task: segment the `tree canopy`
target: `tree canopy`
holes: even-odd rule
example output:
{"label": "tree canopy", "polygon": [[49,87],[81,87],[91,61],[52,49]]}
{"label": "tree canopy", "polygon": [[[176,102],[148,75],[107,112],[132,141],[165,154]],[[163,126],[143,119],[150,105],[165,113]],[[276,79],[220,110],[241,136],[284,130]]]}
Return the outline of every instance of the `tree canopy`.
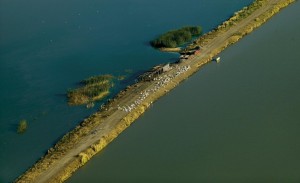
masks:
{"label": "tree canopy", "polygon": [[153,47],[158,48],[166,47],[169,48],[174,48],[187,42],[191,41],[193,36],[196,36],[202,34],[202,28],[199,26],[189,26],[179,29],[170,31],[166,33],[161,35],[157,38],[150,42]]}

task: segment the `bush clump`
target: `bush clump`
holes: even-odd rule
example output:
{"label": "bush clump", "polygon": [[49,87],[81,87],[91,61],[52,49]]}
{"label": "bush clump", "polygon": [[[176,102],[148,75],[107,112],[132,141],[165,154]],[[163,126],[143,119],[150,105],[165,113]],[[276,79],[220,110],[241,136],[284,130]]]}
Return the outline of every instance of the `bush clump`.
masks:
{"label": "bush clump", "polygon": [[108,74],[106,75],[93,76],[89,78],[82,81],[81,82],[81,83],[86,85],[90,85],[102,83],[108,82],[107,81],[112,79],[113,77],[114,76]]}
{"label": "bush clump", "polygon": [[18,125],[17,132],[18,133],[20,134],[25,132],[26,131],[28,126],[27,125],[27,121],[23,119],[23,120],[20,121]]}
{"label": "bush clump", "polygon": [[179,46],[192,40],[192,37],[195,36],[202,34],[202,28],[199,26],[188,26],[177,30],[173,30],[166,33],[162,35],[150,42],[151,45],[156,48],[174,48]]}
{"label": "bush clump", "polygon": [[112,75],[101,75],[99,76],[93,76],[80,82],[82,86],[76,89],[72,89],[67,91],[68,103],[71,105],[77,105],[86,104],[96,100],[99,100],[103,98],[107,95],[109,94],[109,90],[113,85],[112,81],[113,77]]}

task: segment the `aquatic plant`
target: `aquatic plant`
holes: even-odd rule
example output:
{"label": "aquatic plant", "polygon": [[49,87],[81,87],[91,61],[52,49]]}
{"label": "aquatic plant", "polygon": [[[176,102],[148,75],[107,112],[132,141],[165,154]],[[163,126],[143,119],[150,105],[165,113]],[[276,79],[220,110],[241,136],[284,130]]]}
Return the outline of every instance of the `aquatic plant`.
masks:
{"label": "aquatic plant", "polygon": [[125,75],[121,75],[116,78],[120,81],[121,81],[125,79],[127,77]]}
{"label": "aquatic plant", "polygon": [[81,82],[82,86],[76,89],[71,89],[67,91],[68,103],[71,105],[78,105],[90,103],[93,101],[102,99],[103,98],[107,95],[109,94],[109,90],[113,85],[112,81],[113,77],[112,75],[101,75],[99,76],[93,76],[89,78],[82,81]]}
{"label": "aquatic plant", "polygon": [[23,120],[20,121],[18,125],[17,132],[18,133],[20,134],[25,132],[27,130],[28,124],[27,126],[27,121],[23,119]]}
{"label": "aquatic plant", "polygon": [[178,46],[188,42],[189,41],[191,41],[193,36],[196,36],[201,34],[202,32],[202,28],[199,26],[189,26],[179,29],[170,31],[166,33],[161,35],[157,38],[150,42],[152,46],[156,48],[160,48],[164,47],[173,48],[178,47]]}
{"label": "aquatic plant", "polygon": [[82,81],[80,82],[87,85],[95,84],[98,84],[102,82],[107,82],[107,81],[112,79],[114,77],[111,75],[107,74],[105,75],[93,76],[89,78]]}

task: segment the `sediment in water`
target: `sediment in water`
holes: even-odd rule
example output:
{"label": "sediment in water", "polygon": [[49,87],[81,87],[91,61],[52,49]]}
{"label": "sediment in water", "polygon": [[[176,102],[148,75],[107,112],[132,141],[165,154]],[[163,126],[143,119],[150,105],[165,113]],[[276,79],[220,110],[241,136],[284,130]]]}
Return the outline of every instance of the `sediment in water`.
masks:
{"label": "sediment in water", "polygon": [[[164,95],[185,79],[192,75],[194,72],[198,71],[201,66],[211,61],[211,59],[227,47],[236,42],[244,36],[248,34],[261,25],[283,8],[296,0],[283,0],[273,5],[273,7],[265,11],[257,17],[252,20],[245,26],[238,30],[223,42],[218,45],[218,49],[210,50],[209,53],[193,66],[189,71],[185,73],[178,79],[167,85],[165,89],[158,92],[152,95],[135,109],[129,113],[113,127],[111,129],[108,133],[101,137],[87,148],[74,156],[71,160],[67,162],[61,167],[59,172],[50,177],[46,182],[63,182],[72,175],[72,173],[82,166],[93,156],[100,151],[115,138],[141,115],[145,112],[152,102]],[[92,115],[86,119],[78,126],[73,130],[64,136],[54,147],[49,149],[47,154],[15,181],[20,183],[29,182],[40,182],[38,180],[42,173],[48,170],[58,162],[69,152],[74,148],[78,146],[82,139],[87,137],[96,127],[103,124],[103,122],[111,113],[106,111],[109,107],[111,105],[118,103],[118,99],[125,95],[129,92],[133,91],[135,87],[139,87],[139,83],[128,87],[125,91],[121,91],[116,98],[106,105],[107,107]],[[246,12],[245,16],[249,17],[254,11],[265,6],[270,0],[256,0],[253,4],[236,13],[235,15],[218,27],[195,41],[187,48],[191,48],[200,45],[205,47],[217,37],[220,36],[231,28],[238,25],[238,23],[247,17],[240,17]]]}

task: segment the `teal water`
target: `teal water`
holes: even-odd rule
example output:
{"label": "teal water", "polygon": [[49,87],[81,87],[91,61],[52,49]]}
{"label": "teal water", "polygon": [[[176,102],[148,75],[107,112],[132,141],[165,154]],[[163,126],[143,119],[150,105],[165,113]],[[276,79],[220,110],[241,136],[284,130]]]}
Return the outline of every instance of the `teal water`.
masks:
{"label": "teal water", "polygon": [[[77,86],[78,81],[93,75],[110,73],[116,75],[127,74],[129,79],[116,85],[112,95],[133,81],[135,75],[157,64],[173,61],[178,55],[157,52],[148,45],[148,41],[163,32],[187,25],[202,25],[205,31],[210,30],[242,7],[252,2],[252,0],[234,0],[230,1],[222,0],[190,0],[184,1],[156,0],[152,1],[130,0],[101,0],[71,1],[45,0],[41,1],[35,0],[22,1],[14,0],[0,0],[0,89],[0,182],[10,182],[32,165],[36,161],[59,139],[68,131],[75,127],[82,119],[93,113],[96,109],[88,110],[83,107],[70,107],[66,104],[65,93],[68,88],[73,88]],[[29,126],[27,132],[22,135],[16,134],[17,123],[22,119],[27,119]],[[129,74],[125,73],[126,68],[134,71]]]}
{"label": "teal water", "polygon": [[119,182],[125,183],[146,182],[178,182],[243,183],[263,183],[267,182],[278,183],[300,183],[300,71],[299,52],[300,36],[299,31],[300,25],[299,20],[300,3],[297,2],[281,12],[260,28],[221,53],[221,64],[210,63],[167,95],[154,104],[152,108],[148,111],[104,150],[90,161],[70,178],[69,183],[89,182],[93,183],[100,182],[112,183]]}

